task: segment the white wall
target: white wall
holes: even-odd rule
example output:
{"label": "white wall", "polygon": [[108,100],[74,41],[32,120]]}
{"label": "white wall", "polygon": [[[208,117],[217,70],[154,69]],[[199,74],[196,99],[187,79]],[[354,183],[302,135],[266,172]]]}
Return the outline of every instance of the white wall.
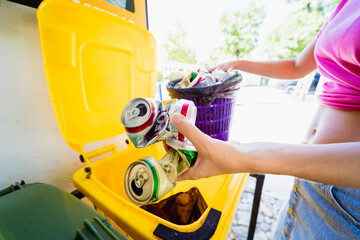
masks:
{"label": "white wall", "polygon": [[[72,179],[74,172],[83,166],[79,160],[78,153],[69,149],[60,132],[52,108],[46,82],[35,9],[7,1],[0,0],[0,131],[0,189],[4,188],[17,181],[24,180],[28,183],[37,182],[49,183],[68,191],[74,190]],[[98,147],[96,143],[93,147]]]}

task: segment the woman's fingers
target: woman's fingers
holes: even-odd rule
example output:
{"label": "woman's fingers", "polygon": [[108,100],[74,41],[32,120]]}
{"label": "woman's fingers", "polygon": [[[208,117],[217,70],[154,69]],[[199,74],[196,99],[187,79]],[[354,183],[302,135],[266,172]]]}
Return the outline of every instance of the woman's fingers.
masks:
{"label": "woman's fingers", "polygon": [[214,67],[208,69],[208,73],[209,71],[210,73],[214,71],[217,67],[218,66],[214,66]]}
{"label": "woman's fingers", "polygon": [[217,70],[217,68],[222,70],[226,72],[234,70],[233,69],[233,63],[231,60],[230,62],[226,62],[216,66],[212,67],[208,69],[209,72],[213,72],[216,68]]}
{"label": "woman's fingers", "polygon": [[197,159],[197,162],[191,167],[176,179],[179,181],[186,180],[194,180],[198,179],[202,177],[201,174],[201,170],[200,173],[197,166],[199,163],[200,159]]}
{"label": "woman's fingers", "polygon": [[179,176],[178,175],[177,181],[189,180],[191,175],[191,172],[190,174],[188,173],[191,168],[189,169],[185,172]]}
{"label": "woman's fingers", "polygon": [[205,140],[207,140],[208,136],[203,133],[194,125],[189,122],[187,118],[180,114],[174,114],[171,119],[172,122],[178,131],[181,133],[197,148],[203,145]]}
{"label": "woman's fingers", "polygon": [[208,161],[209,153],[210,149],[212,149],[213,143],[212,139],[207,135],[201,132],[196,126],[189,122],[187,118],[180,114],[174,114],[171,119],[172,122],[180,133],[181,133],[193,144],[196,149],[198,153],[198,157],[194,165],[185,172],[180,176],[178,178],[179,181],[184,180],[193,180],[208,176],[211,176],[211,172],[213,167],[209,164],[209,159]]}

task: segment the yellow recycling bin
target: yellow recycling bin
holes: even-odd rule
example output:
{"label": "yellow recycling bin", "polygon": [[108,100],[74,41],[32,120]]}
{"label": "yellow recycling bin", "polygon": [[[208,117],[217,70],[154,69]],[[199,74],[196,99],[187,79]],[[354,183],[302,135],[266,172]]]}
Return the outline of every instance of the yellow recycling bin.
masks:
{"label": "yellow recycling bin", "polygon": [[[73,175],[74,185],[106,216],[124,233],[133,239],[225,239],[247,178],[248,174],[223,175],[194,181],[181,181],[165,198],[197,186],[208,207],[198,220],[189,225],[177,225],[147,212],[129,200],[124,189],[124,177],[127,167],[133,162],[144,156],[152,156],[159,160],[165,153],[161,143],[142,149],[137,149],[126,139],[128,149],[119,152],[114,143],[89,152],[85,152],[84,145],[124,134],[125,130],[120,121],[122,110],[131,99],[137,97],[155,97],[156,75],[156,47],[154,38],[146,29],[146,10],[145,1],[134,0],[135,12],[130,12],[101,1],[57,0],[45,0],[39,8],[37,13],[47,81],[51,99],[59,127],[69,147],[79,153],[84,166]],[[106,153],[105,157],[95,162],[89,162],[91,158],[102,156]]]}

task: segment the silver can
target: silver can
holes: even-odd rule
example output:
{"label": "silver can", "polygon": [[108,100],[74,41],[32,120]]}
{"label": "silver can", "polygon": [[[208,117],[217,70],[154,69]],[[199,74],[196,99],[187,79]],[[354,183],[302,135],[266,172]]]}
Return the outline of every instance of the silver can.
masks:
{"label": "silver can", "polygon": [[[170,173],[166,173],[160,163],[152,157],[145,157],[141,159],[132,163],[128,168],[125,174],[124,185],[125,183],[125,190],[127,195],[131,201],[137,204],[142,205],[156,201],[161,198],[172,189],[175,187],[175,183],[171,181],[167,175],[178,175],[173,171],[176,171],[176,168],[167,166],[166,170]],[[175,181],[176,183],[176,176]]]}
{"label": "silver can", "polygon": [[188,141],[181,142],[174,139],[168,139],[169,140],[166,140],[167,145],[168,145],[179,154],[179,160],[177,164],[177,176],[179,176],[187,170],[195,163],[197,158],[198,154],[194,146]]}
{"label": "silver can", "polygon": [[151,157],[145,157],[131,164],[126,171],[124,182],[126,194],[132,202],[142,205],[159,200],[176,186],[177,177],[186,171],[195,161],[197,157],[197,153],[193,145],[188,142],[183,142],[173,139],[169,139],[166,143],[173,148],[169,152],[158,161]]}
{"label": "silver can", "polygon": [[[177,99],[173,100],[170,100],[171,105],[166,102],[164,102],[167,110],[168,108],[169,117],[171,118],[173,114],[177,113],[181,114],[186,117],[189,121],[190,123],[194,125],[196,120],[197,114],[197,109],[194,103],[191,101],[183,99]],[[169,130],[172,136],[172,138],[176,139],[180,141],[186,141],[186,138],[180,133],[178,131],[171,121],[169,123]]]}
{"label": "silver can", "polygon": [[121,117],[121,121],[124,126],[128,136],[135,146],[135,147],[140,148],[148,146],[156,142],[172,138],[182,141],[186,140],[184,136],[178,132],[174,125],[170,121],[170,117],[175,113],[179,113],[187,117],[192,124],[195,124],[197,110],[193,102],[185,99],[175,99],[162,102],[149,98],[135,98],[128,103],[124,109]]}
{"label": "silver can", "polygon": [[149,98],[134,98],[125,106],[121,119],[122,124],[124,125],[127,131],[133,132],[137,132],[141,131],[152,124],[155,118],[156,113],[155,109],[156,107],[156,103],[153,99]]}
{"label": "silver can", "polygon": [[121,118],[121,122],[125,127],[128,136],[135,146],[136,147],[145,147],[150,145],[154,143],[161,137],[166,134],[166,128],[170,120],[166,110],[163,104],[159,101],[149,98],[135,98],[130,101],[125,107],[122,113]]}

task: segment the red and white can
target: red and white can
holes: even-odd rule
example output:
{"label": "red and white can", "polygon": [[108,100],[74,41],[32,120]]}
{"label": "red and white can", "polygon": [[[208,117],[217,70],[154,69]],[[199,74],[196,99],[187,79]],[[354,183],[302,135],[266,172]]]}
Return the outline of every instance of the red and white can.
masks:
{"label": "red and white can", "polygon": [[192,124],[195,124],[197,110],[193,102],[185,99],[175,99],[162,102],[149,98],[135,98],[128,103],[124,109],[121,117],[121,121],[130,139],[137,148],[145,147],[162,140],[173,138],[177,139],[181,141],[185,141],[185,137],[180,133],[170,121],[171,116],[175,113],[179,113],[187,117]]}
{"label": "red and white can", "polygon": [[[182,114],[184,116],[188,119],[191,124],[195,124],[197,114],[197,110],[195,104],[191,101],[183,99],[177,99],[174,101],[173,99],[173,101],[169,107],[168,114],[169,112],[170,119],[173,114],[178,113]],[[171,121],[170,121],[169,125],[169,129],[173,137],[174,138],[180,141],[184,141],[187,139],[182,134],[178,132],[178,131]]]}

